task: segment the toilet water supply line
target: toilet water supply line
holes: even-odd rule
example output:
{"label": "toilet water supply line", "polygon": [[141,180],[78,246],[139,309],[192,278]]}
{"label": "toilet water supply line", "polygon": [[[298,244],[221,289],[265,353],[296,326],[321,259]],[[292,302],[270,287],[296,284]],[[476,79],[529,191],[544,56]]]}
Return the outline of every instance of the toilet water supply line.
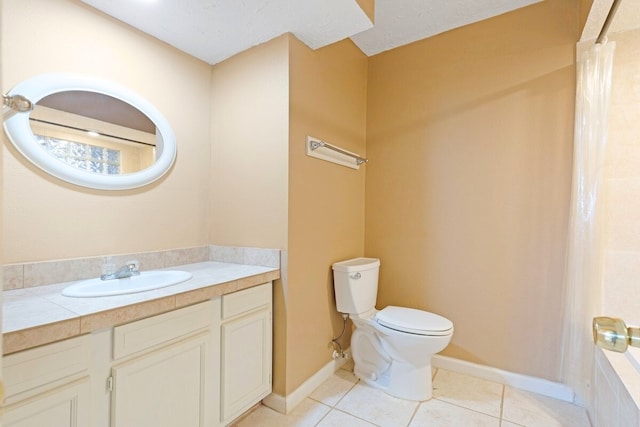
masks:
{"label": "toilet water supply line", "polygon": [[340,358],[344,359],[348,358],[348,356],[343,349],[341,345],[338,341],[342,338],[346,330],[347,320],[349,315],[345,313],[341,313],[343,320],[343,326],[342,331],[338,337],[332,339],[331,343],[335,347],[331,358],[336,359]]}

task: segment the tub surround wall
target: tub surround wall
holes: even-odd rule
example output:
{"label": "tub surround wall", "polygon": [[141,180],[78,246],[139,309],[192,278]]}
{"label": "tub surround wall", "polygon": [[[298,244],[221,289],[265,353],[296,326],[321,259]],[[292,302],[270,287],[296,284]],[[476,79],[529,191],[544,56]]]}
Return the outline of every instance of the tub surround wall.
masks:
{"label": "tub surround wall", "polygon": [[374,56],[369,61],[367,121],[367,149],[365,254],[381,257],[379,307],[392,304],[435,311],[453,321],[456,331],[445,355],[509,371],[560,382],[560,355],[564,261],[570,190],[575,90],[575,44],[577,40],[578,2],[549,0]]}
{"label": "tub surround wall", "polygon": [[594,426],[619,427],[640,427],[640,371],[629,362],[627,355],[608,351],[596,348],[595,361],[594,399],[593,406],[590,410],[590,415]]}
{"label": "tub surround wall", "polygon": [[602,314],[622,318],[630,325],[640,325],[640,302],[637,297],[638,281],[640,274],[640,229],[637,224],[640,213],[640,146],[637,139],[640,134],[640,35],[640,28],[632,31],[610,34],[607,39],[616,43],[614,59],[605,171],[605,203],[604,210],[606,218],[605,233],[605,255],[603,305]]}
{"label": "tub surround wall", "polygon": [[[640,29],[619,33],[610,33],[607,40],[617,43],[614,58],[605,171],[604,211],[606,218],[604,245],[605,249],[602,315],[623,318],[629,325],[640,326],[640,303],[637,298],[638,280],[640,273],[640,230],[637,224],[640,211],[640,146],[637,140],[640,133],[640,45]],[[602,350],[598,348],[596,354],[594,400],[590,411],[596,426],[605,425],[615,427],[640,426],[640,372],[630,362],[626,355]]]}

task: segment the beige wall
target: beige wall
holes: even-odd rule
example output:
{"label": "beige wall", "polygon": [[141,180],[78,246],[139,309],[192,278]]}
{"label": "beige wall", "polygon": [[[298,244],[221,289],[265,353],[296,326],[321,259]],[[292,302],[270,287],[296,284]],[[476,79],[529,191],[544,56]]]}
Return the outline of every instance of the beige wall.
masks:
{"label": "beige wall", "polygon": [[213,104],[211,118],[212,139],[211,164],[210,241],[218,245],[287,248],[287,214],[289,79],[288,36],[285,35],[237,55],[213,67],[211,98]]}
{"label": "beige wall", "polygon": [[[289,107],[289,36],[285,35],[255,47],[215,65],[212,72],[212,146],[211,161],[210,242],[220,245],[287,248]],[[276,281],[274,288],[274,361],[273,390],[283,395],[286,372],[286,337],[287,317],[283,280]],[[281,274],[286,277],[286,266]]]}
{"label": "beige wall", "polygon": [[[288,253],[286,394],[292,391],[331,360],[331,339],[340,334],[344,322],[335,310],[331,264],[338,261],[363,255],[364,235],[364,189],[366,166],[356,170],[307,156],[305,152],[305,137],[309,135],[365,156],[367,57],[350,41],[345,41],[314,51],[291,36],[290,49],[289,234]],[[347,348],[350,342],[346,338],[342,343]]]}
{"label": "beige wall", "polygon": [[[2,53],[3,91],[33,75],[53,71],[73,71],[109,79],[133,89],[158,107],[175,129],[179,159],[170,174],[157,185],[116,194],[82,189],[56,181],[30,166],[10,147],[4,148],[2,168],[4,184],[3,235],[6,263],[162,249],[211,243],[224,245],[278,247],[289,251],[286,285],[276,284],[274,390],[288,394],[331,359],[330,337],[340,332],[341,320],[334,309],[330,263],[363,254],[382,258],[379,306],[395,303],[439,312],[455,321],[456,333],[447,354],[504,369],[557,380],[565,232],[570,180],[577,3],[551,0],[367,59],[348,41],[312,52],[289,34],[211,67],[72,0],[3,0]],[[356,171],[304,156],[304,137],[307,133],[371,158],[368,166]]]}
{"label": "beige wall", "polygon": [[359,6],[366,14],[373,24],[374,22],[375,24],[375,0],[356,0]]}
{"label": "beige wall", "polygon": [[311,50],[291,35],[285,35],[262,45],[257,46],[214,66],[212,76],[212,159],[211,242],[223,245],[266,246],[286,249],[282,281],[277,282],[274,291],[274,391],[282,396],[290,393],[331,359],[331,338],[341,332],[342,319],[335,310],[330,267],[334,261],[362,255],[364,238],[364,190],[365,168],[357,171],[306,156],[304,142],[307,135],[318,137],[350,150],[365,154],[367,58],[349,41],[315,51]]}
{"label": "beige wall", "polygon": [[445,354],[515,372],[559,381],[559,353],[561,336],[563,271],[571,172],[572,131],[575,89],[574,49],[577,38],[577,2],[550,0],[375,56],[369,60],[368,100],[366,208],[365,255],[382,258],[378,307],[394,304],[426,309],[444,315],[455,323],[455,335]]}
{"label": "beige wall", "polygon": [[112,193],[85,189],[61,182],[41,172],[22,158],[10,144],[2,131],[2,140],[5,146],[2,166],[4,202],[2,232],[6,263],[56,259],[194,246],[208,243],[208,219],[210,143],[210,66],[75,1],[69,0],[3,0],[2,35],[2,57],[3,93],[21,81],[46,72],[75,72],[109,80],[132,89],[157,107],[172,125],[177,140],[178,152],[176,163],[170,173],[158,183],[141,189]]}
{"label": "beige wall", "polygon": [[640,213],[640,147],[637,142],[640,131],[640,76],[638,72],[640,68],[640,29],[608,35],[608,39],[616,43],[614,58],[605,175],[605,216],[607,223],[605,230],[605,263],[603,305],[602,314],[622,318],[630,325],[640,325],[640,303],[637,298],[638,278],[640,274],[640,228],[637,223]]}

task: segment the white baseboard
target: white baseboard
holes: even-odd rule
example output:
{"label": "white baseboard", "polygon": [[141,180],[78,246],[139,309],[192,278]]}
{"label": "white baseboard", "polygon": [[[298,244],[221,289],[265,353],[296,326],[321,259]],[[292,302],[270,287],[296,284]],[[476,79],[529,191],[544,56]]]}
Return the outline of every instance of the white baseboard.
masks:
{"label": "white baseboard", "polygon": [[563,384],[535,377],[524,375],[502,370],[484,365],[477,364],[441,355],[434,355],[432,361],[433,368],[440,368],[459,373],[465,374],[510,386],[519,389],[532,392],[568,402],[574,403],[575,397],[575,393],[571,388]]}
{"label": "white baseboard", "polygon": [[[491,367],[440,355],[433,355],[432,366],[436,368],[440,368],[511,386],[515,388],[543,395],[560,400],[574,403],[575,393],[571,388],[563,384],[539,378],[506,371]],[[345,363],[347,359],[337,359],[329,362],[286,397],[272,392],[261,403],[279,412],[285,414],[289,413],[318,387],[332,375]]]}
{"label": "white baseboard", "polygon": [[291,393],[286,396],[272,393],[263,399],[261,403],[276,411],[285,414],[289,413],[299,404],[305,399],[319,386],[338,370],[348,359],[336,359],[330,361]]}

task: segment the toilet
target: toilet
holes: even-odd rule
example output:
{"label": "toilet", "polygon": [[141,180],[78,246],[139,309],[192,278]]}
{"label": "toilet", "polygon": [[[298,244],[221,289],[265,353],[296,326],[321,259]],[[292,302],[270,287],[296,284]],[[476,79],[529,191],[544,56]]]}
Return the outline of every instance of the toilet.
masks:
{"label": "toilet", "polygon": [[403,399],[419,401],[429,400],[432,396],[432,383],[431,360],[433,355],[443,350],[450,342],[454,329],[451,321],[439,315],[416,309],[393,306],[389,306],[377,311],[375,307],[377,294],[380,260],[375,258],[356,258],[332,264],[337,311],[348,314],[355,326],[351,340],[351,351],[354,362],[354,372],[356,376],[369,385],[382,389],[388,394]]}

